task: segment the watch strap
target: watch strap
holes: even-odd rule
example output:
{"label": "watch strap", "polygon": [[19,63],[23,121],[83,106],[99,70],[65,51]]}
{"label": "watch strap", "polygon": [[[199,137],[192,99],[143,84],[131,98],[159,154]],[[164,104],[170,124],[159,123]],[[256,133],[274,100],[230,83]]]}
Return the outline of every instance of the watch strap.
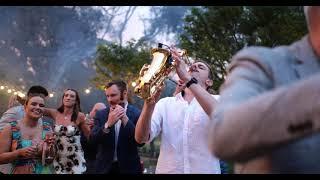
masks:
{"label": "watch strap", "polygon": [[193,84],[197,84],[198,82],[196,78],[192,77],[188,83],[186,85],[187,89],[188,88]]}

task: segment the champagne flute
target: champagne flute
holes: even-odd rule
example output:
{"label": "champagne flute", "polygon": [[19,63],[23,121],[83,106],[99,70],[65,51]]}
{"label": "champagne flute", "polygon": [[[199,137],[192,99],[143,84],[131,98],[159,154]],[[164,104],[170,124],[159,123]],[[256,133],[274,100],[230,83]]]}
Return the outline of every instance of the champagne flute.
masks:
{"label": "champagne flute", "polygon": [[40,142],[41,140],[37,138],[33,139],[31,142],[31,146],[34,150],[35,152],[34,156],[36,157],[37,153],[39,152],[39,148]]}
{"label": "champagne flute", "polygon": [[89,113],[85,115],[85,122],[88,124],[90,124],[91,119],[92,119],[89,114]]}
{"label": "champagne flute", "polygon": [[88,114],[86,114],[85,121],[86,125],[91,129],[92,129],[94,125],[94,121],[92,117]]}
{"label": "champagne flute", "polygon": [[47,151],[46,154],[47,154],[45,158],[45,160],[47,163],[52,162],[52,161],[54,158],[54,145],[52,144],[52,140],[53,141],[55,137],[54,138],[54,134],[51,130],[50,132],[47,132],[46,134],[45,141],[47,142],[45,142],[48,149],[45,151]]}

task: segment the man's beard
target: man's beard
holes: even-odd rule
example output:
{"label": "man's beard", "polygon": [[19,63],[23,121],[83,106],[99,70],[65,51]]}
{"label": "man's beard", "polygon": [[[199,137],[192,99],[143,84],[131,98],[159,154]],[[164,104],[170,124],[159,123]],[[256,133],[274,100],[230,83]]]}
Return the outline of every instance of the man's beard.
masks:
{"label": "man's beard", "polygon": [[112,106],[114,106],[119,105],[124,107],[124,93],[121,93],[120,95],[120,99],[118,103],[112,102],[108,103]]}

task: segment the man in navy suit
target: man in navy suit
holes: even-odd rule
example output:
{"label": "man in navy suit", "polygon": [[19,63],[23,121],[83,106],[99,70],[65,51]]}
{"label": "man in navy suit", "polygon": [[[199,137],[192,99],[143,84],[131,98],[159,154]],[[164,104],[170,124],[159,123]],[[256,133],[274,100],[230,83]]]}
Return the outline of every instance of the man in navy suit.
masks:
{"label": "man in navy suit", "polygon": [[97,149],[96,173],[101,174],[117,174],[122,173],[141,174],[142,172],[137,146],[142,146],[136,142],[134,137],[135,133],[135,125],[140,115],[140,110],[128,103],[127,98],[127,86],[125,82],[121,81],[113,81],[108,83],[105,88],[105,92],[109,106],[103,110],[97,111],[94,121],[94,125],[90,139],[91,143],[97,146]]}

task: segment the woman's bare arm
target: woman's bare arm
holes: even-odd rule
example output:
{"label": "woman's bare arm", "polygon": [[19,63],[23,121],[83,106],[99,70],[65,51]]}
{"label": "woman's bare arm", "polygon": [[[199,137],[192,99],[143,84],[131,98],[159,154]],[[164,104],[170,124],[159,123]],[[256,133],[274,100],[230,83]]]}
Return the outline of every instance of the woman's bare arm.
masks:
{"label": "woman's bare arm", "polygon": [[0,164],[4,164],[12,162],[17,159],[19,155],[19,151],[17,150],[10,152],[11,145],[12,141],[11,136],[11,125],[6,125],[2,131],[1,130],[0,137]]}
{"label": "woman's bare arm", "polygon": [[80,128],[80,129],[83,133],[87,139],[88,141],[90,136],[91,131],[85,120],[85,116],[84,114],[80,112],[78,116],[77,122],[78,120],[78,125]]}
{"label": "woman's bare arm", "polygon": [[50,108],[44,108],[44,116],[47,116],[51,118],[55,121],[55,118],[58,112],[56,109]]}

